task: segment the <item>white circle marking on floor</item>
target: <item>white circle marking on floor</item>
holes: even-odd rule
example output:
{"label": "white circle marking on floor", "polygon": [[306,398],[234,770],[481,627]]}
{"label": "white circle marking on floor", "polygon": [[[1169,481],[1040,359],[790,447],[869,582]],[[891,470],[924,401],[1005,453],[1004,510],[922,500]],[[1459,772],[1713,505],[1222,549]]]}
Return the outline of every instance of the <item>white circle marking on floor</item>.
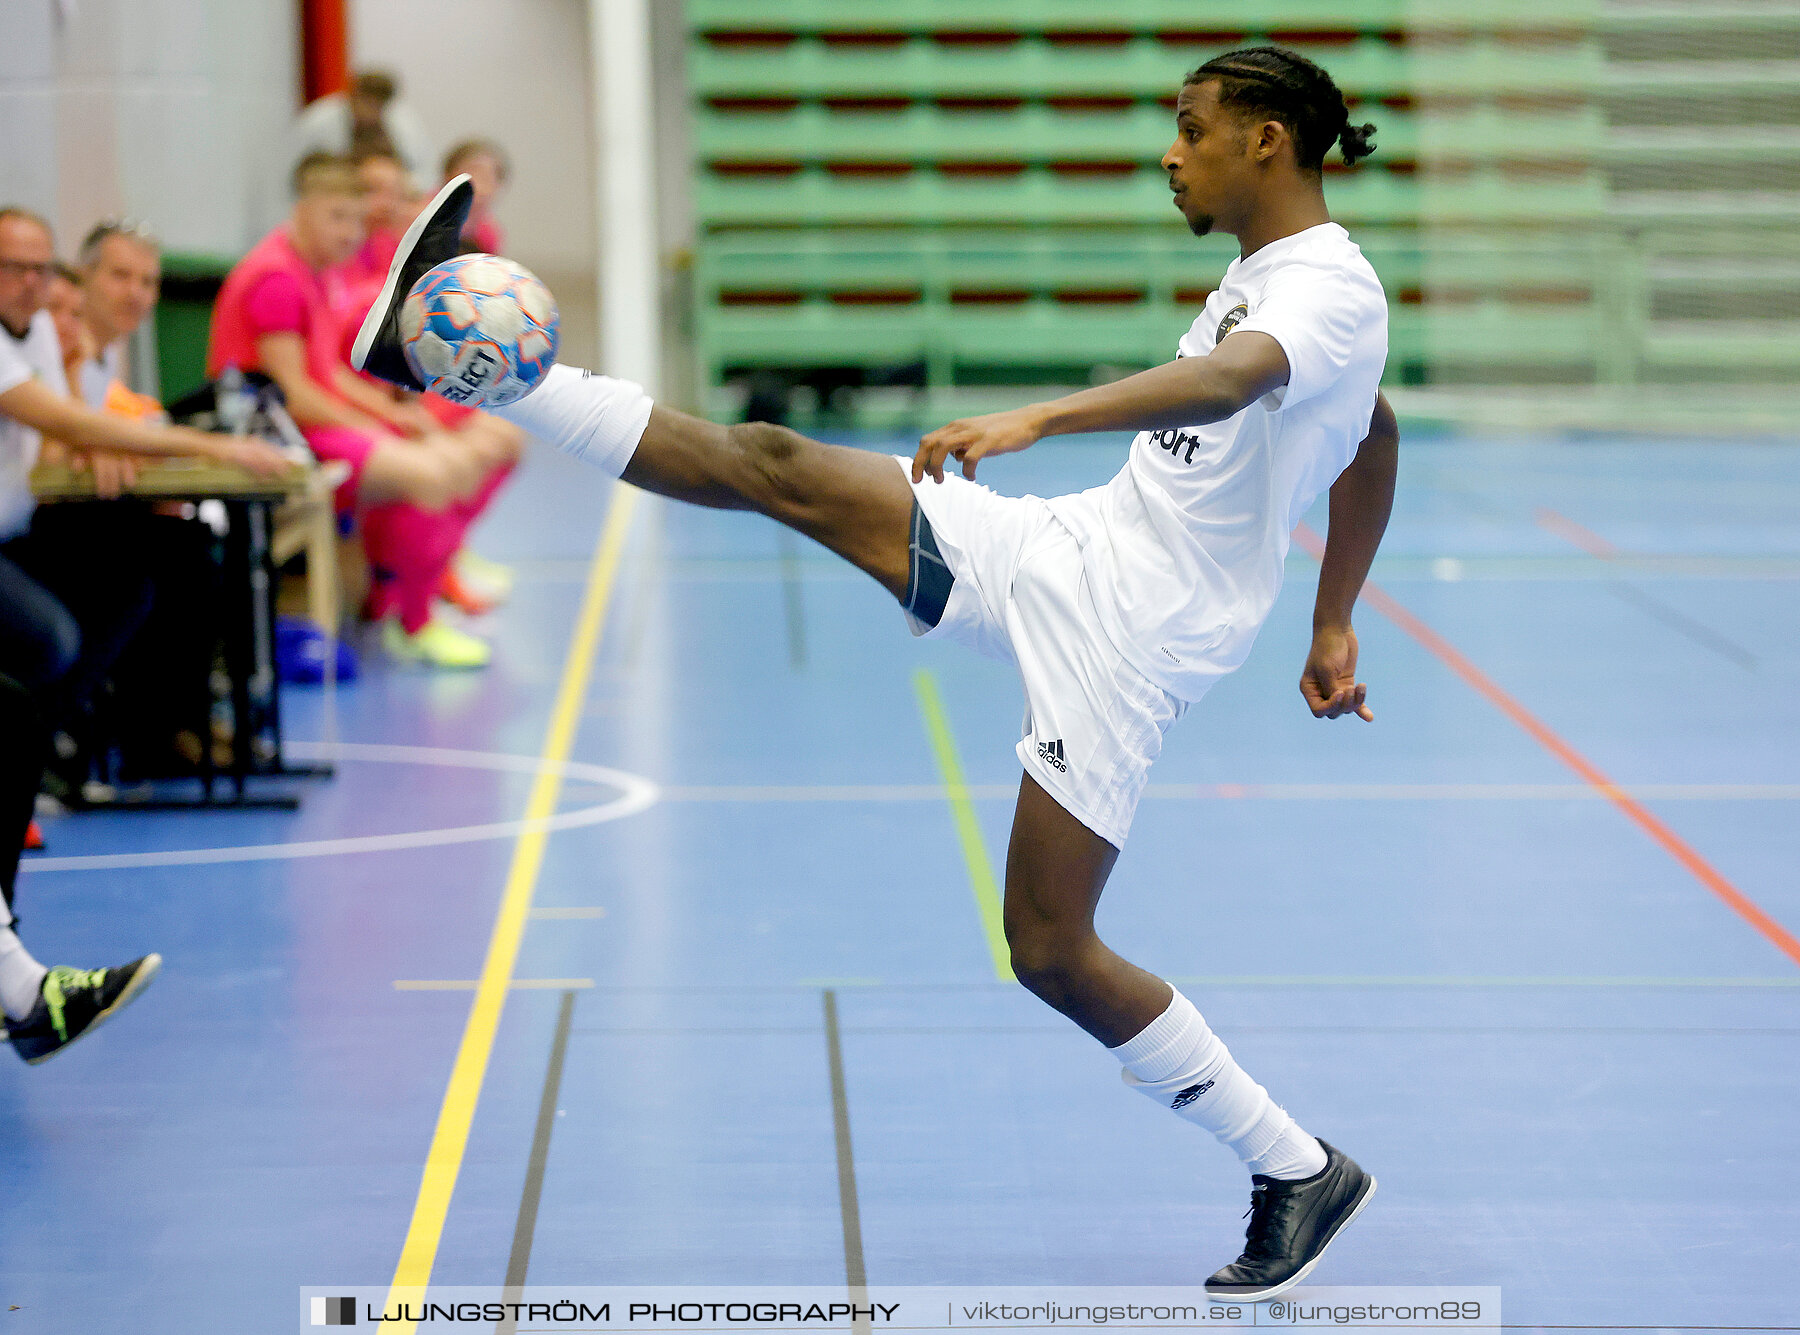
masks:
{"label": "white circle marking on floor", "polygon": [[659,785],[641,776],[581,761],[564,761],[552,767],[539,757],[413,746],[290,741],[285,752],[296,760],[334,760],[388,764],[416,764],[536,775],[550,767],[559,777],[618,788],[619,795],[601,803],[561,812],[536,820],[520,819],[438,829],[270,844],[25,859],[20,871],[34,873],[157,867],[281,860],[410,849],[509,838],[534,830],[550,832],[593,826],[640,813],[660,800]]}

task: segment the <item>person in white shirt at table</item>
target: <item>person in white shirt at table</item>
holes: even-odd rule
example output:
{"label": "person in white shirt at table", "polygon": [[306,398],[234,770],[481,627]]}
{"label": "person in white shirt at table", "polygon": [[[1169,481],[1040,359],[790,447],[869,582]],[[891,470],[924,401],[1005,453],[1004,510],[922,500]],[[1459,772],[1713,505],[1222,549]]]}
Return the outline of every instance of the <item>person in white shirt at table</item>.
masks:
{"label": "person in white shirt at table", "polygon": [[98,412],[71,397],[52,315],[43,308],[56,265],[49,223],[28,209],[0,207],[0,668],[35,693],[53,725],[62,727],[77,713],[149,611],[149,590],[131,534],[107,515],[87,515],[81,506],[36,507],[29,480],[45,435],[78,452],[116,451],[142,459],[191,455],[273,477],[291,467],[284,454],[263,442],[132,420]]}

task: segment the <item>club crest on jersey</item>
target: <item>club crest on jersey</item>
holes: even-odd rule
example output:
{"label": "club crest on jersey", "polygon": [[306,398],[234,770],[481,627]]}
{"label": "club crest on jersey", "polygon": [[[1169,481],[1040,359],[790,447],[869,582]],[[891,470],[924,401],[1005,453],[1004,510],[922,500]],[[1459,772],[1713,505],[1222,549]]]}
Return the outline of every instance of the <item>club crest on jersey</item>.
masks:
{"label": "club crest on jersey", "polygon": [[1244,319],[1249,315],[1248,304],[1240,303],[1226,313],[1219,325],[1215,339],[1215,343],[1220,342]]}

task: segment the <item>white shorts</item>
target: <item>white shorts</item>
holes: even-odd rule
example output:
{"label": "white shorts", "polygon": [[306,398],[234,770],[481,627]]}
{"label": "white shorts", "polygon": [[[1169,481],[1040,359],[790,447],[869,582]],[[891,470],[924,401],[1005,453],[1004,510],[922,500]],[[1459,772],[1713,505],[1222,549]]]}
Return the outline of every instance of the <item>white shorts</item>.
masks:
{"label": "white shorts", "polygon": [[[928,478],[912,487],[955,581],[939,624],[916,634],[959,642],[1018,666],[1027,705],[1017,754],[1026,771],[1070,813],[1114,847],[1122,847],[1165,732],[1187,705],[1147,679],[1121,656],[1101,628],[1077,540],[1040,497],[1004,497],[948,472],[942,485]],[[911,459],[895,457],[910,479]]]}

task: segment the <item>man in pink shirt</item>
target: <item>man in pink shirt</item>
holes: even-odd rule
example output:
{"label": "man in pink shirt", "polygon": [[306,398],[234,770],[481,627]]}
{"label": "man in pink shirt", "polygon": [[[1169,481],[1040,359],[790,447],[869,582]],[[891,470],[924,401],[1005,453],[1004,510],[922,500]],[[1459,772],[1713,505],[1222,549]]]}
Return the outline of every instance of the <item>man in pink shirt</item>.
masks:
{"label": "man in pink shirt", "polygon": [[357,175],[364,191],[364,242],[345,267],[353,287],[368,287],[372,289],[360,304],[357,323],[385,279],[400,240],[422,203],[402,162],[393,153],[379,150],[362,153],[355,159]]}
{"label": "man in pink shirt", "polygon": [[401,398],[353,373],[340,356],[347,299],[344,266],[364,243],[364,188],[355,167],[346,159],[317,155],[304,160],[295,173],[296,203],[289,221],[260,241],[228,275],[214,310],[207,366],[215,377],[228,366],[265,372],[282,387],[290,411],[318,458],[350,463],[353,473],[340,492],[341,507],[368,507],[363,532],[374,581],[371,609],[384,621],[384,640],[395,657],[442,667],[483,667],[491,654],[486,643],[433,616],[434,593],[467,528],[518,455],[518,433],[448,431],[416,398]]}
{"label": "man in pink shirt", "polygon": [[[356,170],[365,192],[365,241],[354,257],[342,267],[343,278],[340,308],[343,317],[340,354],[347,365],[356,331],[383,287],[397,247],[422,204],[403,163],[391,151],[375,150],[357,155]],[[510,591],[510,579],[505,569],[483,559],[461,547],[444,572],[438,588],[439,597],[466,612],[477,615],[492,610]],[[496,450],[516,452],[520,433],[497,417],[460,405],[428,392],[419,400],[445,430],[458,434],[492,436]],[[393,515],[371,520],[382,525],[393,521]],[[385,391],[387,386],[371,377],[363,377]]]}
{"label": "man in pink shirt", "polygon": [[510,163],[504,150],[491,140],[471,139],[456,144],[445,157],[444,178],[446,182],[461,174],[469,175],[474,191],[474,201],[462,234],[463,245],[485,253],[500,254],[504,249],[504,236],[492,213],[493,207],[504,190],[510,175]]}

